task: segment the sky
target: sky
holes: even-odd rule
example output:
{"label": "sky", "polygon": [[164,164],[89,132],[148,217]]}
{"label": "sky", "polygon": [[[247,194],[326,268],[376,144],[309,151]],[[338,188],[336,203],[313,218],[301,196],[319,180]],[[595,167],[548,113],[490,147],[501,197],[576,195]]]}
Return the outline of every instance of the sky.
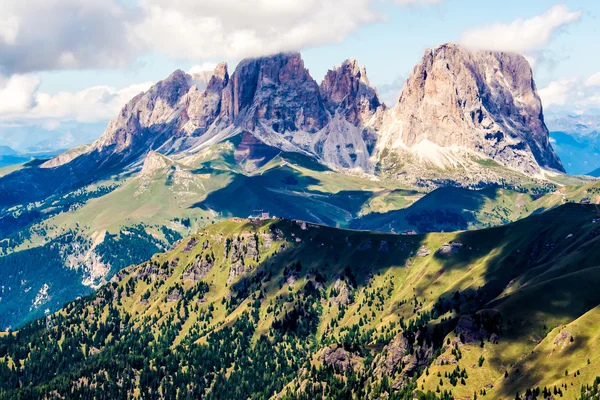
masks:
{"label": "sky", "polygon": [[99,131],[129,99],[179,68],[188,71],[208,70],[220,61],[228,61],[231,74],[239,60],[284,51],[300,51],[313,78],[320,82],[327,71],[351,56],[366,66],[369,79],[389,106],[395,103],[406,79],[426,49],[447,42],[457,42],[474,49],[520,52],[525,55],[532,66],[536,83],[546,111],[561,113],[600,109],[600,54],[598,50],[600,1],[590,0],[551,1],[541,0],[505,0],[501,2],[473,0],[82,0],[1,0],[0,5],[0,143],[25,148],[28,135],[65,144],[66,137],[74,144],[91,140],[103,132]]}

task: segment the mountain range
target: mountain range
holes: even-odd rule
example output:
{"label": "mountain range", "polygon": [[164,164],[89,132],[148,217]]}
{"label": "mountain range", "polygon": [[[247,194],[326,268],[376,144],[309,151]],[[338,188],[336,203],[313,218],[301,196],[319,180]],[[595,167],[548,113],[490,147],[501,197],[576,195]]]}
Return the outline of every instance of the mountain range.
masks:
{"label": "mountain range", "polygon": [[[427,51],[408,79],[398,104],[389,109],[379,100],[376,89],[369,83],[365,69],[351,58],[329,71],[320,85],[310,75],[298,53],[292,53],[242,61],[230,77],[225,62],[218,65],[207,82],[178,70],[146,92],[133,98],[109,125],[105,132],[84,155],[98,163],[97,168],[113,163],[122,167],[138,162],[150,149],[180,159],[235,135],[248,133],[262,143],[279,150],[306,154],[331,167],[359,170],[366,173],[384,171],[394,174],[398,162],[431,165],[444,169],[472,167],[477,159],[491,159],[507,167],[532,175],[541,173],[542,169],[564,170],[549,142],[548,131],[544,123],[541,104],[528,62],[521,55],[495,52],[473,52],[452,43]],[[44,167],[55,167],[70,162],[70,158],[48,162]]]}
{"label": "mountain range", "polygon": [[[90,145],[81,145],[51,159],[0,172],[0,188],[5,195],[0,198],[0,231],[6,239],[0,242],[5,264],[21,258],[22,268],[2,279],[6,287],[21,293],[10,295],[0,319],[6,327],[42,314],[44,307],[31,305],[40,291],[56,290],[48,276],[35,273],[36,252],[50,253],[53,261],[47,272],[58,280],[73,273],[81,277],[48,299],[51,309],[106,282],[124,264],[144,261],[144,257],[169,245],[176,236],[190,234],[193,228],[224,217],[243,217],[263,211],[289,218],[298,218],[330,225],[398,232],[467,229],[506,223],[533,212],[538,195],[556,190],[557,185],[582,183],[563,174],[563,166],[552,148],[529,63],[519,54],[473,51],[451,43],[428,49],[413,71],[397,104],[391,108],[382,103],[365,70],[352,58],[329,70],[320,85],[311,77],[298,52],[241,61],[230,77],[226,63],[219,63],[213,71],[189,75],[179,70],[129,101],[99,139]],[[127,236],[133,227],[138,227],[145,251],[110,260],[110,248]],[[446,185],[473,189],[490,188],[487,192],[460,191],[449,193]],[[453,205],[444,201],[445,195],[457,200]],[[441,191],[422,197],[436,187]]]}
{"label": "mountain range", "polygon": [[[499,178],[484,167],[489,161],[531,176],[542,177],[545,170],[564,171],[560,161],[552,149],[529,64],[521,55],[490,52],[472,52],[451,43],[427,51],[409,78],[397,105],[389,109],[381,103],[364,70],[352,59],[328,72],[320,86],[306,70],[299,54],[284,54],[242,61],[230,77],[225,63],[219,64],[203,89],[198,88],[198,79],[179,70],[131,100],[109,125],[104,134],[85,151],[74,151],[46,163],[37,172],[19,173],[10,176],[22,186],[26,184],[39,186],[37,191],[3,199],[3,206],[36,200],[47,195],[56,189],[56,176],[60,176],[61,188],[72,189],[99,178],[140,165],[148,151],[154,150],[178,160],[239,134],[251,135],[259,146],[251,145],[247,148],[249,164],[268,161],[269,156],[261,153],[261,145],[284,151],[309,155],[327,166],[371,174],[392,176],[410,185],[423,177],[424,169],[436,168],[438,177],[466,181],[473,185],[495,183]],[[0,188],[8,189],[13,182],[7,177],[0,182]],[[45,188],[43,182],[53,182]]]}
{"label": "mountain range", "polygon": [[593,381],[596,356],[582,364],[574,357],[548,367],[543,358],[574,353],[595,355],[594,333],[581,327],[594,317],[599,301],[592,289],[597,279],[597,230],[600,183],[590,177],[569,176],[554,150],[529,62],[520,54],[472,50],[450,43],[427,50],[408,78],[397,104],[389,107],[381,101],[364,68],[352,58],[329,70],[320,84],[312,78],[298,52],[242,60],[231,74],[224,62],[211,71],[189,74],[180,69],[129,101],[95,142],[74,147],[59,155],[0,169],[0,328],[19,331],[0,336],[0,398],[97,397],[102,390],[113,398],[223,398],[235,387],[236,397],[283,398],[343,397],[448,399],[477,397],[514,398],[516,392],[570,391],[567,397]]}

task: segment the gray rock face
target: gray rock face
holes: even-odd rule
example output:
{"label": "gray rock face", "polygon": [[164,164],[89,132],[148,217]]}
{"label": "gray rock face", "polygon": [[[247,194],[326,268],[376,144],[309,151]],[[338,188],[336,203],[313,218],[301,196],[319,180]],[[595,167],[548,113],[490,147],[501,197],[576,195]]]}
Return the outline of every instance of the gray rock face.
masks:
{"label": "gray rock face", "polygon": [[348,59],[339,66],[333,69],[328,71],[323,81],[320,86],[320,92],[328,111],[333,115],[337,112],[344,115],[345,119],[356,126],[363,125],[369,122],[375,112],[380,108],[386,108],[380,101],[376,89],[370,85],[365,68],[361,68],[355,59]]}
{"label": "gray rock face", "polygon": [[190,280],[196,282],[200,280],[206,276],[210,272],[214,265],[213,261],[210,261],[205,258],[200,258],[195,261],[184,271],[182,276],[184,280]]}
{"label": "gray rock face", "polygon": [[394,109],[395,117],[401,121],[402,128],[390,134],[410,148],[425,140],[442,147],[461,146],[490,157],[497,161],[530,174],[538,172],[540,166],[564,171],[561,163],[549,143],[549,134],[543,119],[542,108],[529,64],[523,56],[511,53],[480,51],[470,51],[463,47],[453,44],[446,44],[426,51],[421,61],[414,69],[405,86],[398,103]]}
{"label": "gray rock face", "polygon": [[432,349],[428,345],[416,346],[412,353],[408,352],[409,347],[409,343],[402,333],[398,333],[389,344],[385,346],[382,356],[374,360],[375,374],[380,376],[385,374],[389,376],[399,375],[398,385],[401,385],[405,377],[410,375],[418,368],[427,366],[430,359],[433,353]]}
{"label": "gray rock face", "polygon": [[221,111],[221,101],[222,93],[229,81],[229,77],[226,63],[222,62],[215,69],[204,90],[196,86],[192,86],[182,101],[186,113],[182,116],[182,120],[187,120],[183,126],[187,134],[200,134],[204,133],[216,119]]}
{"label": "gray rock face", "polygon": [[166,79],[157,83],[146,92],[136,96],[122,109],[118,117],[110,122],[103,136],[94,144],[94,148],[100,150],[109,150],[122,153],[134,151],[138,148],[149,145],[162,135],[166,125],[170,125],[175,122],[173,117],[179,101],[189,90],[188,77],[183,71],[177,70]]}
{"label": "gray rock face", "polygon": [[327,117],[320,97],[317,83],[313,80],[298,53],[282,53],[275,56],[244,60],[239,64],[223,94],[223,109],[221,117],[252,132],[260,122],[279,133],[283,134],[300,130],[313,133],[323,128],[327,122]]}
{"label": "gray rock face", "polygon": [[323,349],[320,355],[320,359],[324,364],[332,367],[339,372],[344,373],[349,370],[351,370],[356,366],[356,362],[352,359],[352,355],[341,347],[334,345]]}
{"label": "gray rock face", "polygon": [[[509,53],[474,51],[452,44],[446,44],[426,52],[413,71],[396,106],[389,110],[380,102],[375,88],[369,83],[365,69],[352,59],[329,71],[320,86],[312,79],[299,53],[286,53],[242,61],[230,77],[225,63],[219,64],[212,73],[189,75],[180,70],[132,99],[109,125],[104,135],[87,151],[121,165],[138,160],[151,150],[182,157],[237,134],[253,135],[256,141],[246,137],[237,159],[252,169],[256,160],[269,160],[262,143],[279,150],[303,152],[333,167],[350,169],[357,168],[368,173],[391,170],[397,174],[406,171],[412,176],[411,166],[435,164],[443,169],[459,167],[470,171],[469,156],[488,157],[506,166],[531,175],[540,173],[540,167],[563,171],[562,164],[552,149],[542,113],[542,108],[529,65],[523,56]],[[69,156],[51,162],[52,167],[70,161]]]}

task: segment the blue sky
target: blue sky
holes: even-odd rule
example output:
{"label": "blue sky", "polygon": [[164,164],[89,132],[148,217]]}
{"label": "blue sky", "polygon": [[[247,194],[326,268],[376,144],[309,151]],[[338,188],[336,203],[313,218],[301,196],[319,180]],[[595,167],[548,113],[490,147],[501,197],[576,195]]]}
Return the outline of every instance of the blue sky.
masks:
{"label": "blue sky", "polygon": [[447,42],[459,42],[471,47],[524,53],[531,62],[545,108],[561,112],[600,107],[600,52],[596,51],[599,35],[600,2],[588,0],[555,1],[533,0],[505,0],[501,2],[466,0],[246,0],[194,0],[103,0],[56,0],[50,5],[45,0],[30,0],[36,4],[21,5],[18,0],[5,0],[0,6],[0,141],[14,126],[36,126],[36,131],[60,132],[63,125],[73,129],[73,123],[96,124],[108,121],[129,98],[179,68],[187,71],[198,65],[208,67],[224,59],[230,64],[230,73],[241,58],[266,54],[282,50],[300,50],[314,79],[320,81],[328,69],[352,56],[366,66],[369,77],[387,103],[395,100],[405,80],[426,49]]}

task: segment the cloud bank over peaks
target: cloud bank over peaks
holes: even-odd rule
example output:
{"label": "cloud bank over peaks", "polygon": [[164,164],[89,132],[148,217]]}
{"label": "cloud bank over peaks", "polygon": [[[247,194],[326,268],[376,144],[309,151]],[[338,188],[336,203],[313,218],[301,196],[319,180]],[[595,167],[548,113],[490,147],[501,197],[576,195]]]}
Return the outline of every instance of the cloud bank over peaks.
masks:
{"label": "cloud bank over peaks", "polygon": [[566,5],[556,5],[542,14],[528,19],[519,18],[510,23],[496,23],[478,28],[471,29],[463,32],[460,42],[472,48],[496,51],[508,51],[522,53],[527,53],[533,50],[539,50],[546,46],[560,29],[566,26],[579,21],[582,15],[582,10],[570,11]]}

